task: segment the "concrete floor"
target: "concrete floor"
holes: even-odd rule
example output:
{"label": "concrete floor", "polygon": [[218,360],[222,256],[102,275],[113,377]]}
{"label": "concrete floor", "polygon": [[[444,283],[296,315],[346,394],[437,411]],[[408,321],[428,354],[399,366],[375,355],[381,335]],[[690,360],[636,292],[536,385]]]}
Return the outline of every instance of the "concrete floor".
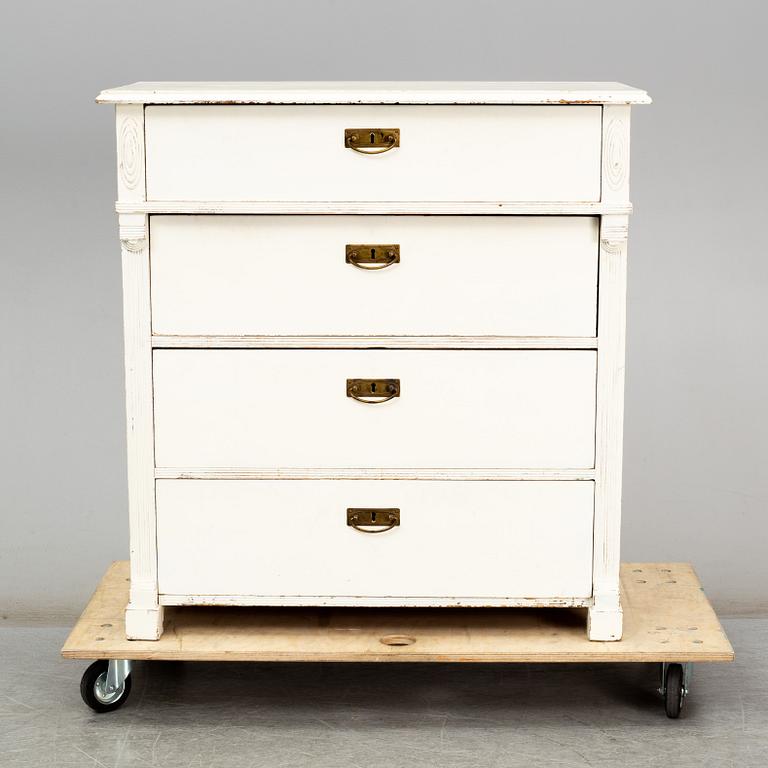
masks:
{"label": "concrete floor", "polygon": [[61,660],[58,655],[68,628],[0,628],[0,764],[2,768],[60,766],[224,768],[228,767],[397,768],[409,766],[535,767],[558,766],[713,768],[768,767],[768,620],[740,619],[724,622],[737,654],[736,664],[697,665],[691,694],[681,720],[668,720],[655,693],[657,665],[389,665],[193,663],[153,662],[135,665],[132,696],[120,711],[96,716],[80,701],[79,678],[87,663]]}

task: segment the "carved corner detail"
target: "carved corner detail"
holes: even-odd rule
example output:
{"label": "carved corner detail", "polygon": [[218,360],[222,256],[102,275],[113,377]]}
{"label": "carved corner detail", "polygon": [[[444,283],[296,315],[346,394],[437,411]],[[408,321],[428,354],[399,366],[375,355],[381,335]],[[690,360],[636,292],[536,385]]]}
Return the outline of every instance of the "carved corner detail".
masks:
{"label": "carved corner detail", "polygon": [[613,253],[617,252],[626,245],[628,238],[628,228],[627,224],[613,224],[609,225],[603,224],[600,234],[600,243],[603,250]]}
{"label": "carved corner detail", "polygon": [[127,251],[132,252],[140,252],[145,248],[147,239],[146,227],[143,225],[121,225],[119,229],[119,234],[122,248]]}
{"label": "carved corner detail", "polygon": [[144,247],[145,241],[143,240],[121,239],[121,244],[124,250],[131,252],[138,252],[142,251]]}

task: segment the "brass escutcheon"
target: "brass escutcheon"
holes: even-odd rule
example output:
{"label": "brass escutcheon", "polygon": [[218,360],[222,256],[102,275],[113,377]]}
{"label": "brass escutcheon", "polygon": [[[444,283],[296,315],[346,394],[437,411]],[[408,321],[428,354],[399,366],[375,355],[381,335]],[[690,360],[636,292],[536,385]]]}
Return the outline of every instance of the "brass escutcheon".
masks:
{"label": "brass escutcheon", "polygon": [[396,128],[389,129],[373,128],[349,128],[344,130],[344,146],[362,154],[380,154],[400,146],[400,130]]}
{"label": "brass escutcheon", "polygon": [[347,525],[352,527],[364,533],[381,533],[400,525],[400,508],[347,508]]}
{"label": "brass escutcheon", "polygon": [[400,396],[400,379],[346,379],[346,396],[364,403],[374,404],[386,402],[392,399]]}
{"label": "brass escutcheon", "polygon": [[400,262],[400,244],[347,244],[345,248],[345,261],[360,269],[371,271],[383,269]]}

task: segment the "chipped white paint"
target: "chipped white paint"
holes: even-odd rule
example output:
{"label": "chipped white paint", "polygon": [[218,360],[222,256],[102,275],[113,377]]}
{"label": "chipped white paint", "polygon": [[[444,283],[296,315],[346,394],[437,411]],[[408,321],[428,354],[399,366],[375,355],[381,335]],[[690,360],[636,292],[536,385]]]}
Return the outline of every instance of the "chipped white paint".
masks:
{"label": "chipped white paint", "polygon": [[470,82],[430,81],[297,82],[280,81],[276,82],[140,82],[103,91],[96,99],[101,103],[168,104],[464,104],[646,104],[652,101],[646,92],[620,83],[600,82]]}
{"label": "chipped white paint", "polygon": [[544,607],[551,608],[589,607],[592,603],[592,597],[576,598],[571,597],[565,598],[549,597],[543,598],[508,597],[411,597],[405,598],[398,596],[379,597],[373,596],[282,595],[236,594],[227,595],[183,594],[163,594],[159,597],[162,606],[220,606],[327,607],[356,607],[391,608],[396,607],[419,608],[540,608]]}

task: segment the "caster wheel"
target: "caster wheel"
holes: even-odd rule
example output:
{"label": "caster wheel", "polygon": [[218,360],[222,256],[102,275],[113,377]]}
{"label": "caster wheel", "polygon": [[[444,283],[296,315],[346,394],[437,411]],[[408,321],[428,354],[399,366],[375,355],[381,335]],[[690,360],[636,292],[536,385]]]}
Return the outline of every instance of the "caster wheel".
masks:
{"label": "caster wheel", "polygon": [[671,663],[667,666],[665,680],[665,711],[668,718],[675,719],[679,718],[682,709],[684,698],[684,685],[683,668],[681,664],[677,663]]}
{"label": "caster wheel", "polygon": [[126,677],[122,685],[114,691],[109,691],[106,684],[108,661],[104,660],[97,660],[87,668],[82,677],[80,687],[81,696],[86,705],[96,712],[101,713],[112,711],[117,709],[125,703],[131,691],[131,676]]}

